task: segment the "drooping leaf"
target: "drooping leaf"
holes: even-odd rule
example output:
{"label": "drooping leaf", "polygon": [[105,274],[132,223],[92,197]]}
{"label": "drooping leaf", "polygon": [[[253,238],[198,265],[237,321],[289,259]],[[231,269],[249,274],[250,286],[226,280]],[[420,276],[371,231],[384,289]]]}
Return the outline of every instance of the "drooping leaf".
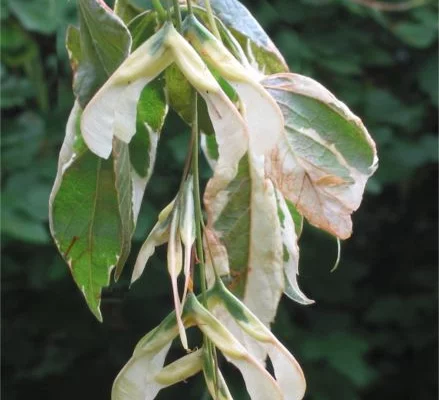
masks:
{"label": "drooping leaf", "polygon": [[151,231],[141,248],[137,257],[133,271],[131,281],[131,283],[135,282],[141,275],[149,259],[154,253],[156,247],[166,243],[169,239],[169,232],[171,220],[171,213],[173,209],[175,200],[173,201],[165,207],[159,214],[158,221]]}
{"label": "drooping leaf", "polygon": [[314,302],[306,297],[298,286],[297,277],[299,269],[299,247],[297,243],[298,237],[296,233],[294,220],[289,208],[282,194],[276,189],[276,196],[279,220],[280,220],[282,240],[283,244],[283,260],[284,264],[285,286],[284,292],[288,297],[297,302],[306,305],[314,303]]}
{"label": "drooping leaf", "polygon": [[[167,110],[163,89],[163,82],[157,79],[140,96],[140,100],[134,110],[135,118],[135,148],[129,148],[127,144],[115,139],[111,158],[109,162],[104,162],[88,150],[83,142],[82,132],[78,128],[75,133],[76,141],[82,144],[81,157],[73,154],[71,139],[66,138],[65,151],[60,154],[60,167],[51,198],[52,207],[51,211],[52,233],[62,254],[68,253],[67,261],[72,265],[80,264],[83,271],[88,271],[90,276],[97,277],[92,286],[86,279],[85,273],[72,275],[83,292],[91,309],[97,317],[101,319],[99,308],[101,288],[109,284],[109,277],[112,269],[116,266],[115,275],[116,280],[120,275],[130,250],[132,237],[146,185],[152,173],[159,134],[164,122]],[[72,27],[68,30],[67,45],[73,69],[89,68],[87,73],[96,72],[90,76],[96,85],[107,78],[123,60],[127,53],[131,40],[127,30],[117,16],[102,3],[85,2],[80,4],[84,19],[81,32]],[[76,181],[84,181],[75,171],[82,168],[88,179],[84,184],[88,190],[93,190],[91,177],[101,164],[113,171],[105,175],[105,199],[118,207],[110,211],[116,213],[105,223],[114,225],[114,232],[108,240],[106,251],[113,257],[102,257],[96,253],[103,250],[93,245],[100,233],[91,234],[83,239],[90,255],[88,262],[82,253],[72,252],[69,246],[73,249],[81,243],[78,238],[85,235],[81,232],[71,232],[71,237],[59,239],[59,232],[68,228],[66,217],[70,216],[68,204],[81,204],[83,193],[79,191],[69,191],[69,185],[74,186]],[[96,210],[93,204],[87,204],[84,213],[75,215],[77,227],[93,225],[93,219],[106,210]],[[101,230],[112,229],[101,220]],[[90,44],[81,39],[84,34],[89,38]],[[71,125],[67,130],[67,136],[73,134]],[[99,26],[104,21],[112,21],[106,26]],[[100,51],[106,52],[106,59],[100,56]],[[96,46],[97,41],[102,41],[104,47]],[[98,185],[101,180],[100,175],[95,177]],[[112,27],[112,36],[106,31]],[[101,64],[106,62],[106,70]],[[115,47],[109,50],[106,45]],[[71,241],[65,244],[62,240]],[[114,42],[108,43],[112,38]]]}
{"label": "drooping leaf", "polygon": [[220,370],[218,368],[215,372],[215,366],[212,365],[211,361],[207,355],[206,349],[203,353],[203,372],[206,384],[210,394],[214,400],[234,400],[231,394],[223,376]]}
{"label": "drooping leaf", "polygon": [[113,384],[111,400],[153,400],[161,389],[167,386],[156,381],[155,378],[162,370],[165,359],[173,340],[178,334],[178,330],[174,313],[172,314],[157,327],[140,340],[135,349],[132,357],[119,373]]}
{"label": "drooping leaf", "polygon": [[111,152],[114,136],[128,144],[136,132],[137,103],[144,88],[160,74],[172,61],[171,54],[163,44],[170,27],[166,25],[130,55],[110,77],[91,100],[84,111],[81,123],[81,128],[88,147],[97,155],[107,159]]}
{"label": "drooping leaf", "polygon": [[267,171],[285,197],[292,202],[300,213],[312,224],[333,234],[342,239],[349,238],[352,228],[351,213],[359,207],[367,180],[377,168],[377,159],[375,145],[361,121],[341,102],[322,86],[313,80],[297,74],[279,74],[265,79],[264,85],[280,106],[285,120],[285,134],[276,148],[267,159],[266,164]]}
{"label": "drooping leaf", "polygon": [[[208,183],[204,197],[204,201],[208,216],[207,227],[225,248],[228,255],[228,264],[230,269],[231,281],[229,285],[230,290],[234,293],[267,325],[271,323],[275,315],[278,303],[284,287],[283,264],[283,250],[274,189],[270,181],[264,178],[263,172],[257,162],[246,155],[240,161],[238,171],[234,179],[227,182],[219,181],[214,177]],[[219,246],[208,239],[205,249],[206,254],[215,250]]]}
{"label": "drooping leaf", "polygon": [[246,306],[227,290],[221,282],[217,281],[215,286],[209,292],[208,307],[219,320],[229,327],[230,330],[239,341],[258,359],[259,354],[262,356],[261,361],[264,361],[267,354],[272,363],[276,380],[282,393],[282,398],[286,400],[301,400],[305,394],[306,384],[302,369],[290,352],[285,348],[273,334]]}
{"label": "drooping leaf", "polygon": [[[176,65],[173,65],[165,71],[167,93],[169,104],[178,115],[188,124],[192,124],[192,88],[190,84],[183,74]],[[214,132],[205,101],[201,98],[199,98],[197,104],[199,120],[198,122],[200,130],[206,134],[213,135]]]}
{"label": "drooping leaf", "polygon": [[195,241],[195,206],[193,192],[193,177],[190,175],[185,183],[182,195],[180,199],[181,203],[181,210],[179,228],[180,235],[184,248],[184,273],[185,279],[184,290],[182,298],[182,305],[184,303],[189,286],[191,262],[192,251],[192,247]]}
{"label": "drooping leaf", "polygon": [[109,284],[110,274],[120,258],[123,251],[124,243],[120,241],[124,231],[119,211],[118,196],[115,184],[115,170],[111,161],[105,161],[92,154],[87,148],[83,142],[79,128],[79,120],[81,112],[80,105],[76,102],[66,127],[66,136],[60,154],[57,175],[50,198],[50,225],[51,231],[60,252],[69,265],[73,278],[84,295],[91,310],[99,320],[103,320],[99,309],[100,303],[101,289]]}
{"label": "drooping leaf", "polygon": [[169,232],[169,238],[167,250],[167,263],[168,271],[171,281],[173,295],[174,305],[181,342],[185,350],[188,350],[188,344],[185,329],[181,317],[182,309],[177,280],[183,266],[183,251],[181,239],[179,234],[180,210],[180,203],[173,208]]}
{"label": "drooping leaf", "polygon": [[[215,14],[230,31],[240,44],[252,66],[258,71],[268,75],[273,73],[286,72],[289,70],[284,58],[258,22],[244,5],[237,0],[212,0],[211,4]],[[197,0],[198,4],[203,7],[204,0]]]}
{"label": "drooping leaf", "polygon": [[232,335],[229,329],[218,319],[214,315],[201,305],[193,294],[189,294],[186,308],[186,314],[212,342],[227,358],[231,362],[239,369],[242,375],[251,400],[263,400],[268,399],[279,400],[283,399],[280,387],[270,374],[266,370],[261,362],[238,341],[236,337]]}
{"label": "drooping leaf", "polygon": [[[118,375],[113,385],[112,400],[153,400],[158,392],[165,387],[185,379],[199,371],[201,365],[198,353],[181,359],[164,367],[165,358],[172,342],[178,335],[179,331],[175,312],[173,312],[157,327],[140,340],[135,349],[132,357]],[[194,294],[190,293],[184,308],[183,319],[186,328],[196,325],[210,340],[221,351],[237,366],[242,374],[252,400],[264,400],[268,398],[275,400],[282,400],[281,390],[278,384],[259,361],[251,354],[245,348],[216,317],[200,304]]]}
{"label": "drooping leaf", "polygon": [[249,68],[242,66],[220,41],[212,34],[193,16],[188,16],[183,23],[184,32],[190,42],[199,53],[232,87],[236,92],[244,108],[243,112],[247,123],[252,152],[256,155],[260,155],[273,148],[282,132],[284,123],[282,113],[275,102],[258,81],[258,76]]}
{"label": "drooping leaf", "polygon": [[80,0],[78,3],[80,27],[81,58],[82,60],[74,74],[73,90],[80,103],[83,108],[107,79],[128,55],[130,51],[131,41],[131,37],[127,28],[123,22],[103,1],[95,0]]}

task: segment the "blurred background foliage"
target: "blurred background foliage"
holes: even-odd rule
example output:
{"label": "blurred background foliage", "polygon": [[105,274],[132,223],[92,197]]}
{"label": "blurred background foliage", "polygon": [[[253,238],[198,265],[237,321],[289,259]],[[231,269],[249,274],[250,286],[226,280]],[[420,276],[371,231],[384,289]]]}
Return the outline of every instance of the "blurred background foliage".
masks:
{"label": "blurred background foliage", "polygon": [[[306,308],[283,298],[274,330],[302,364],[308,383],[307,400],[434,399],[437,394],[437,222],[438,166],[437,109],[438,103],[437,6],[431,3],[399,13],[383,13],[348,0],[245,1],[285,56],[292,70],[316,78],[361,116],[378,144],[380,168],[369,184],[361,210],[354,214],[354,236],[342,245],[342,261],[336,273],[329,273],[336,256],[336,240],[307,226],[301,240],[301,287],[318,303]],[[1,16],[2,222],[2,399],[109,399],[112,380],[129,357],[138,338],[157,324],[172,308],[163,250],[155,257],[143,278],[128,291],[128,279],[134,262],[131,256],[122,280],[103,293],[104,324],[99,324],[89,311],[50,239],[47,223],[48,200],[67,117],[72,105],[71,75],[64,46],[64,34],[67,23],[76,23],[75,1],[61,0],[1,0]],[[155,174],[149,186],[135,237],[134,255],[160,210],[173,196],[178,186],[188,131],[175,115],[171,115],[160,145]],[[159,399],[204,398],[201,377],[161,393]],[[237,400],[246,399],[233,372],[231,376]],[[204,179],[210,173],[205,166]]]}

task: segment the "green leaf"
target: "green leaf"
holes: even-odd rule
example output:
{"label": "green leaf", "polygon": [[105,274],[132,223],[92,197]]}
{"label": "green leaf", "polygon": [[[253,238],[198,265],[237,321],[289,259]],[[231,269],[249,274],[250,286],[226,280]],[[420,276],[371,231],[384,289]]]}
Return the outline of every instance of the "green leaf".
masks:
{"label": "green leaf", "polygon": [[[115,185],[116,171],[111,160],[103,160],[97,157],[87,149],[83,142],[78,123],[81,113],[80,106],[76,102],[67,125],[66,137],[61,150],[57,176],[50,199],[50,221],[51,231],[60,252],[69,265],[73,278],[84,295],[91,310],[99,320],[103,320],[99,309],[102,287],[108,286],[111,272],[118,262],[119,258],[124,254],[126,244],[125,237],[125,227],[121,219],[117,190]],[[117,186],[122,187],[122,182]]]}
{"label": "green leaf", "polygon": [[82,61],[75,72],[73,86],[74,92],[80,103],[83,108],[99,88],[116,69],[129,54],[131,45],[131,37],[129,32],[123,21],[108,8],[104,3],[97,0],[79,0],[78,5],[79,10],[80,32],[80,37],[72,33],[68,42],[69,52],[74,49],[78,49],[77,41],[80,40],[81,55],[74,55],[70,58],[79,59]]}
{"label": "green leaf", "polygon": [[[192,125],[192,98],[193,88],[183,74],[176,65],[171,65],[165,72],[166,85],[168,100],[169,104],[173,109],[187,124]],[[203,98],[199,98],[197,105],[198,109],[199,123],[200,130],[207,135],[212,135],[214,132],[212,124],[210,120],[206,104]]]}
{"label": "green leaf", "polygon": [[[134,137],[131,146],[117,139],[113,141],[112,157],[108,162],[100,159],[86,148],[81,132],[72,133],[73,125],[80,122],[79,111],[73,111],[71,119],[76,114],[76,122],[69,122],[64,147],[60,155],[60,167],[52,195],[51,221],[52,233],[62,254],[67,251],[66,261],[75,266],[78,273],[72,270],[75,281],[83,292],[89,306],[98,319],[102,319],[99,308],[101,289],[109,284],[110,274],[115,267],[115,279],[119,278],[130,251],[132,237],[146,186],[152,173],[159,134],[164,122],[167,110],[164,94],[163,80],[158,79],[141,93],[140,101],[137,105]],[[80,4],[82,19],[81,32],[71,26],[67,33],[67,46],[73,70],[90,75],[92,86],[99,86],[101,81],[105,81],[124,59],[131,43],[131,36],[120,20],[103,6],[85,2]],[[67,210],[74,204],[82,204],[85,209],[82,213],[75,216],[77,229],[61,239],[58,232],[68,229],[66,218],[70,216]],[[71,191],[75,185],[89,185],[88,189],[102,186],[101,197],[96,197],[96,202],[87,204],[83,198],[85,190]],[[106,31],[113,26],[113,35],[119,42],[108,43],[112,36],[105,37]],[[106,241],[101,240],[101,234],[95,232],[94,228],[108,231]],[[109,45],[113,46],[104,60],[100,55]],[[97,208],[98,201],[104,197],[109,205],[99,205],[102,209]],[[82,239],[85,227],[89,227],[90,234]],[[87,96],[92,96],[95,91],[89,91],[90,87],[85,87]],[[101,29],[99,24],[106,21],[110,24]],[[81,156],[76,154],[75,146],[79,146]],[[81,245],[85,252],[72,251],[76,248],[81,250]],[[103,42],[103,47],[96,45],[99,41]],[[94,242],[100,243],[100,248],[95,247]],[[87,179],[81,178],[82,173]]]}
{"label": "green leaf", "polygon": [[263,84],[279,104],[285,119],[285,135],[268,159],[267,166],[268,172],[286,198],[292,202],[300,213],[306,217],[310,223],[333,234],[342,239],[348,238],[353,230],[350,214],[359,207],[368,177],[372,175],[377,166],[375,145],[359,118],[352,114],[350,110],[321,85],[311,79],[295,74],[278,74],[266,79]]}
{"label": "green leaf", "polygon": [[164,89],[164,82],[163,78],[159,77],[144,88],[141,94],[137,107],[136,133],[129,144],[131,162],[136,173],[142,177],[150,177],[153,169],[159,134],[163,126],[168,109],[167,107]]}
{"label": "green leaf", "polygon": [[294,222],[295,227],[295,231],[298,239],[299,239],[302,233],[303,229],[303,223],[304,219],[303,217],[297,210],[293,203],[287,199],[285,199],[288,209]]}
{"label": "green leaf", "polygon": [[[99,303],[101,289],[109,284],[110,271],[115,267],[115,279],[119,278],[130,251],[132,237],[146,186],[152,174],[159,135],[167,112],[162,79],[157,79],[143,91],[137,107],[136,122],[136,132],[130,145],[115,138],[113,145],[112,156],[109,161],[104,161],[89,151],[86,147],[79,129],[79,111],[73,111],[71,119],[76,117],[75,122],[69,122],[65,143],[60,155],[60,167],[52,196],[52,233],[56,240],[61,253],[65,254],[70,246],[82,248],[80,238],[85,226],[92,226],[97,217],[97,229],[108,230],[106,242],[99,249],[92,244],[97,241],[92,232],[84,239],[83,245],[91,256],[87,258],[81,253],[70,251],[66,260],[72,265],[80,264],[82,269],[95,277],[93,283],[85,280],[87,276],[85,272],[78,274],[73,273],[74,279],[83,292],[91,310],[100,319]],[[88,185],[92,188],[102,184],[104,192],[103,196],[110,205],[94,203],[87,205],[84,201],[85,189],[73,190],[74,186]],[[67,210],[77,204],[81,204],[87,209],[75,216],[78,230],[70,232],[66,242],[61,243],[58,232],[68,229],[67,220],[71,214]],[[108,253],[105,259],[101,253],[95,257],[95,252]],[[75,135],[71,132],[77,123]],[[81,155],[73,155],[77,150]]]}

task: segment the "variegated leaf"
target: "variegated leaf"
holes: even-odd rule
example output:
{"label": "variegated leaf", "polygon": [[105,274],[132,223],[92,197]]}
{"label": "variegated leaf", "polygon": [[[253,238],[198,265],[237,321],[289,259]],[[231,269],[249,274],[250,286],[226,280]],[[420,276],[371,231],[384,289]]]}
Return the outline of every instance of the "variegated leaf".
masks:
{"label": "variegated leaf", "polygon": [[302,400],[306,389],[306,384],[302,369],[290,352],[286,349],[266,326],[239,300],[228,291],[219,280],[209,293],[208,306],[221,322],[225,324],[236,338],[258,359],[264,363],[267,354],[272,363],[277,384],[278,384],[282,394],[282,399],[287,400]]}
{"label": "variegated leaf", "polygon": [[[237,0],[211,0],[212,7],[215,14],[236,39],[244,51],[247,57],[254,69],[264,74],[270,74],[289,71],[288,67],[282,55],[258,22],[244,5]],[[200,7],[204,7],[204,0],[196,0]]]}
{"label": "variegated leaf", "polygon": [[277,305],[284,288],[283,265],[283,253],[280,224],[278,218],[276,200],[272,182],[264,178],[259,163],[247,155],[241,159],[236,177],[227,183],[217,181],[214,176],[208,183],[204,197],[205,204],[208,215],[208,223],[207,228],[211,233],[205,249],[206,255],[213,251],[218,251],[218,247],[208,248],[215,237],[223,246],[228,255],[228,264],[230,268],[230,289],[267,325],[271,323],[276,313]]}
{"label": "variegated leaf", "polygon": [[281,232],[283,244],[283,256],[285,280],[285,286],[284,293],[293,300],[305,305],[313,304],[315,302],[307,298],[300,289],[298,285],[297,279],[299,263],[299,247],[297,242],[298,236],[296,233],[296,226],[294,222],[293,217],[283,196],[277,189],[276,192],[276,197],[278,209],[278,213],[281,227]]}
{"label": "variegated leaf", "polygon": [[280,107],[285,118],[285,131],[277,147],[267,158],[266,167],[268,173],[285,197],[292,202],[300,213],[312,224],[342,239],[346,239],[351,235],[352,227],[351,215],[360,205],[366,183],[377,167],[377,158],[375,144],[359,118],[354,115],[346,106],[321,85],[312,79],[296,74],[279,74],[266,78],[263,83]]}

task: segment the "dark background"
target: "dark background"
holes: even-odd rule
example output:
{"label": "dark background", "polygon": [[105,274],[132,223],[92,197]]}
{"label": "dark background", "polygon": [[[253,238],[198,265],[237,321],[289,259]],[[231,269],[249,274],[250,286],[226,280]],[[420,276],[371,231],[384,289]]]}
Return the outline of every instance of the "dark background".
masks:
{"label": "dark background", "polygon": [[[246,2],[285,56],[292,70],[318,79],[362,118],[377,143],[381,165],[369,184],[360,211],[354,214],[354,237],[342,244],[342,260],[337,272],[329,273],[336,256],[336,240],[306,225],[301,241],[301,287],[317,304],[306,308],[284,298],[273,330],[300,361],[308,381],[308,400],[406,399],[432,400],[437,398],[437,249],[438,169],[437,108],[438,104],[437,7],[431,3],[399,13],[382,13],[346,0],[278,0]],[[70,70],[63,45],[65,25],[76,21],[75,1],[60,0],[1,0],[2,224],[2,398],[6,400],[25,399],[109,399],[112,380],[129,357],[137,340],[171,311],[170,287],[161,250],[142,278],[128,293],[127,282],[134,262],[131,256],[121,281],[103,293],[104,324],[98,323],[89,311],[50,238],[47,225],[48,197],[56,170],[57,155],[72,102]],[[134,243],[133,255],[153,223],[159,210],[173,197],[180,178],[188,130],[172,115],[160,146],[155,174],[148,188]],[[206,398],[201,377],[160,393],[159,399]],[[232,373],[231,380],[236,400],[246,399]]]}

